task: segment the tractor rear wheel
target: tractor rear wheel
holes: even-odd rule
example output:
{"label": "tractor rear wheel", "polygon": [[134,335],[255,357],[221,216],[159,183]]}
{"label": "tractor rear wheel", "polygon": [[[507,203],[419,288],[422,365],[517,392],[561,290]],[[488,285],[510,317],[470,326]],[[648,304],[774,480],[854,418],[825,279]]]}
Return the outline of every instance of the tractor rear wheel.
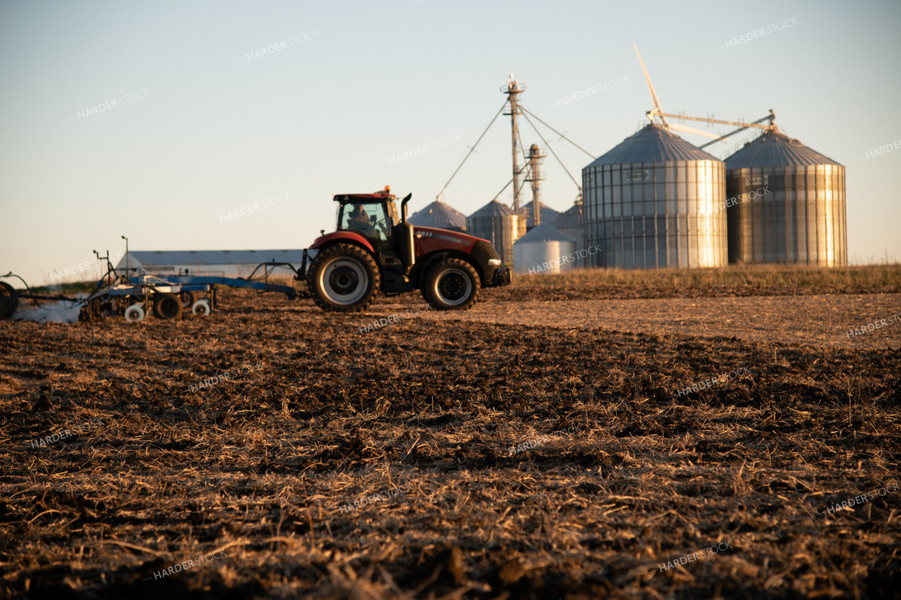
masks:
{"label": "tractor rear wheel", "polygon": [[380,286],[380,274],[377,264],[371,255],[361,247],[350,244],[336,244],[320,251],[311,264],[307,281],[310,294],[316,304],[326,311],[349,312],[357,312],[365,310],[373,301]]}
{"label": "tractor rear wheel", "polygon": [[154,299],[153,307],[154,313],[158,318],[165,319],[176,319],[181,316],[183,308],[182,300],[175,294],[166,293],[158,296]]}
{"label": "tractor rear wheel", "polygon": [[480,285],[480,281],[477,272],[467,261],[457,258],[448,258],[429,268],[423,281],[422,288],[422,294],[425,300],[434,308],[438,310],[465,310],[469,308],[476,302]]}
{"label": "tractor rear wheel", "polygon": [[0,320],[10,318],[15,312],[18,305],[18,295],[14,288],[5,282],[0,282]]}

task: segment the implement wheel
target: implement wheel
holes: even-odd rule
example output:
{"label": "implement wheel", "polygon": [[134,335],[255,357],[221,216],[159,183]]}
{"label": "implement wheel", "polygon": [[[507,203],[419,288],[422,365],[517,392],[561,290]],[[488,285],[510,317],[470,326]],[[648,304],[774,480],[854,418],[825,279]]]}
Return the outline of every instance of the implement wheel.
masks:
{"label": "implement wheel", "polygon": [[204,317],[208,316],[211,312],[211,308],[209,299],[204,298],[194,302],[191,306],[192,313]]}
{"label": "implement wheel", "polygon": [[380,272],[374,259],[366,250],[351,244],[337,244],[320,250],[310,267],[308,278],[308,287],[311,295],[316,304],[326,311],[349,312],[357,312],[365,310],[373,301],[380,286]]}
{"label": "implement wheel", "polygon": [[182,300],[177,295],[166,293],[157,296],[154,300],[153,309],[156,316],[162,319],[176,319],[181,316],[183,308]]}
{"label": "implement wheel", "polygon": [[143,308],[140,304],[133,304],[127,308],[124,312],[124,317],[127,322],[138,322],[142,321],[145,317],[145,312]]}
{"label": "implement wheel", "polygon": [[5,282],[0,282],[0,320],[9,318],[14,314],[18,306],[18,295],[14,288]]}
{"label": "implement wheel", "polygon": [[473,267],[466,261],[458,258],[448,258],[431,267],[427,272],[422,284],[422,295],[429,305],[438,310],[464,310],[469,308],[476,302],[480,285],[479,276]]}
{"label": "implement wheel", "polygon": [[196,295],[194,291],[180,291],[179,296],[182,301],[185,308],[189,308],[193,306],[197,299]]}

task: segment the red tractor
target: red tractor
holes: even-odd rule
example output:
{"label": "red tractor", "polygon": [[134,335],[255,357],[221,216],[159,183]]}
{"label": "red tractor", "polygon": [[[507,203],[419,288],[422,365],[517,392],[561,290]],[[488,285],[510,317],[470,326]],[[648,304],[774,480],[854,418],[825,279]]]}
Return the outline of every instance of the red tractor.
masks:
{"label": "red tractor", "polygon": [[480,288],[505,285],[511,282],[510,269],[502,266],[500,258],[489,241],[461,233],[431,227],[415,227],[407,222],[407,204],[413,194],[409,194],[402,200],[400,216],[395,205],[396,198],[387,186],[384,191],[371,194],[340,194],[333,197],[338,202],[337,231],[319,236],[308,249],[317,251],[308,268],[304,259],[304,267],[310,295],[321,308],[330,311],[353,312],[365,310],[380,290],[387,294],[406,293],[418,288],[427,302],[437,310],[460,310],[469,308],[475,303]]}

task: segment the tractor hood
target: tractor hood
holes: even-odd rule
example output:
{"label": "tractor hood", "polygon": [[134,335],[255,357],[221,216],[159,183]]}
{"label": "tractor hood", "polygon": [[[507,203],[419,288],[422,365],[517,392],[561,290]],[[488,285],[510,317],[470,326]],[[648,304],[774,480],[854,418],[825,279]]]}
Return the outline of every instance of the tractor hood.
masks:
{"label": "tractor hood", "polygon": [[459,249],[468,251],[476,243],[482,241],[488,242],[488,240],[462,233],[438,228],[414,226],[414,233],[416,238],[423,241],[428,240],[432,240],[439,242],[443,245],[449,244],[459,246]]}

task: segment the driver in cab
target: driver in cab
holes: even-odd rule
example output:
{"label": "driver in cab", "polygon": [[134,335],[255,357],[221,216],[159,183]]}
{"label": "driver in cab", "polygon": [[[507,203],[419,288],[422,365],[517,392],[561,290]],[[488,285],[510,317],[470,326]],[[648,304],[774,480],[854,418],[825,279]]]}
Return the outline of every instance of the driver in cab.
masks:
{"label": "driver in cab", "polygon": [[362,204],[355,204],[348,219],[347,228],[360,231],[365,236],[369,238],[374,238],[384,242],[387,239],[388,231],[384,223],[381,224],[381,229],[377,228],[372,222],[375,217],[370,217],[365,210]]}
{"label": "driver in cab", "polygon": [[347,227],[350,229],[358,230],[364,235],[371,238],[375,231],[370,221],[370,219],[362,204],[355,204],[348,219]]}
{"label": "driver in cab", "polygon": [[368,215],[364,209],[362,204],[355,204],[350,216],[348,224],[349,227],[355,229],[366,229],[371,228],[371,226]]}

